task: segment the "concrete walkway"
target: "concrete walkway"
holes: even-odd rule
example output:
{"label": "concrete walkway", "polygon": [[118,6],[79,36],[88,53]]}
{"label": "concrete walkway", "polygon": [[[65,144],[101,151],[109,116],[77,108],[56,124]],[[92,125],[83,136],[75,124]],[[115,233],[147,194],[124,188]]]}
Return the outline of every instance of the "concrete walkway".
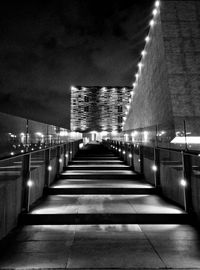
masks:
{"label": "concrete walkway", "polygon": [[[25,215],[23,221],[28,224],[16,229],[0,242],[0,269],[102,269],[177,269],[200,269],[200,235],[196,228],[185,223],[189,223],[188,216],[180,207],[173,205],[159,196],[155,188],[146,182],[140,176],[133,172],[111,153],[108,151],[106,156],[105,149],[97,144],[84,149],[61,176],[59,180],[46,190],[47,196],[34,207],[29,214]],[[144,222],[135,222],[142,219]]]}
{"label": "concrete walkway", "polygon": [[67,269],[73,268],[84,269],[127,269],[167,269],[200,269],[200,239],[199,234],[193,226],[176,224],[168,225],[140,225],[135,225],[52,225],[26,226],[13,233],[1,244],[0,269]]}

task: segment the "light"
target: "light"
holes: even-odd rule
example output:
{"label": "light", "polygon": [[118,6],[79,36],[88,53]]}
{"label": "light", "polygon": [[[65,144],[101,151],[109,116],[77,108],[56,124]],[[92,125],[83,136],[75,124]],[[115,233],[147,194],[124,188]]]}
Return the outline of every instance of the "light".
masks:
{"label": "light", "polygon": [[72,154],[72,151],[70,151],[70,154]]}
{"label": "light", "polygon": [[125,155],[126,152],[125,151],[121,152]]}
{"label": "light", "polygon": [[144,131],[144,142],[147,142],[148,140],[148,131]]}
{"label": "light", "polygon": [[157,9],[160,5],[160,1],[158,0],[155,2],[155,6]]}
{"label": "light", "polygon": [[140,69],[144,66],[143,65],[140,61],[138,64],[139,69],[142,70]]}
{"label": "light", "polygon": [[137,84],[135,83],[133,83],[133,87],[135,88]]}
{"label": "light", "polygon": [[59,163],[62,163],[62,158],[59,158]]}
{"label": "light", "polygon": [[135,75],[137,81],[139,77],[139,74],[137,73]]}
{"label": "light", "polygon": [[138,162],[141,162],[140,158],[139,160],[138,158]]}
{"label": "light", "polygon": [[158,14],[158,10],[155,8],[152,13],[154,17],[155,16]]}
{"label": "light", "polygon": [[42,149],[41,145],[39,148],[40,149]]}
{"label": "light", "polygon": [[130,92],[131,96],[132,98],[134,94],[134,91],[132,91]]}
{"label": "light", "polygon": [[102,131],[101,134],[101,136],[107,136],[108,132],[106,131]]}
{"label": "light", "polygon": [[73,86],[71,86],[71,91],[76,91],[78,89]]}
{"label": "light", "polygon": [[68,158],[68,154],[65,154],[65,157]]}
{"label": "light", "polygon": [[148,35],[145,39],[145,40],[147,44],[150,40],[150,37]]}
{"label": "light", "polygon": [[129,158],[132,158],[132,154],[129,154]]}
{"label": "light", "polygon": [[24,150],[19,151],[22,153],[24,153]]}
{"label": "light", "polygon": [[141,53],[141,54],[143,57],[147,54],[146,50],[143,50]]}
{"label": "light", "polygon": [[11,152],[10,155],[13,156],[14,154],[14,152]]}
{"label": "light", "polygon": [[187,183],[185,179],[181,179],[180,181],[180,185],[184,187],[188,186],[187,185]]}
{"label": "light", "polygon": [[60,131],[59,135],[62,137],[64,136],[68,136],[68,132],[66,131]]}
{"label": "light", "polygon": [[121,149],[117,150],[120,152],[121,152]]}
{"label": "light", "polygon": [[40,137],[44,137],[44,135],[40,132],[36,132],[35,134]]}
{"label": "light", "polygon": [[31,151],[34,151],[34,148],[31,148]]}
{"label": "light", "polygon": [[149,24],[152,28],[155,24],[155,21],[152,19]]}
{"label": "light", "polygon": [[157,170],[157,166],[155,165],[154,166],[153,164],[152,169],[155,173]]}
{"label": "light", "polygon": [[27,186],[30,187],[34,186],[33,185],[33,181],[29,179],[27,182]]}
{"label": "light", "polygon": [[83,143],[80,143],[79,146],[80,149],[82,149],[84,145]]}
{"label": "light", "polygon": [[185,144],[187,142],[189,144],[200,144],[200,136],[187,136],[185,139],[185,136],[178,136],[174,138],[171,142],[173,144]]}
{"label": "light", "polygon": [[47,171],[52,171],[52,166],[49,165],[47,169],[49,170]]}

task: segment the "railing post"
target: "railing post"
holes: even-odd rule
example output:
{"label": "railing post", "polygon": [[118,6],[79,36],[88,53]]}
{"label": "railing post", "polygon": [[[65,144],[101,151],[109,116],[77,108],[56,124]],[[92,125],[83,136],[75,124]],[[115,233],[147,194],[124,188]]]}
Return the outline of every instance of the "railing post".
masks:
{"label": "railing post", "polygon": [[140,173],[143,174],[143,146],[141,145],[139,145],[139,155],[140,169]]}
{"label": "railing post", "polygon": [[64,168],[67,167],[67,145],[65,142],[64,147],[64,165],[63,163]]}
{"label": "railing post", "polygon": [[154,148],[154,165],[153,169],[154,173],[154,180],[155,186],[156,188],[160,188],[160,150],[158,148]]}
{"label": "railing post", "polygon": [[50,165],[50,151],[51,151],[50,149],[46,149],[45,152],[45,187],[49,187],[50,183],[50,172],[52,169]]}
{"label": "railing post", "polygon": [[131,144],[130,153],[132,156],[130,160],[131,162],[131,166],[133,170],[135,169],[134,166],[134,146],[135,145]]}
{"label": "railing post", "polygon": [[190,155],[187,154],[183,151],[181,152],[182,156],[183,174],[183,178],[185,185],[183,185],[184,204],[185,210],[186,212],[191,213],[193,210],[192,203],[191,186],[191,171],[192,167],[191,163],[191,159]]}
{"label": "railing post", "polygon": [[22,165],[22,184],[23,182],[22,190],[23,188],[22,195],[22,210],[26,212],[29,212],[30,206],[30,190],[31,186],[30,173],[30,169],[31,155],[29,154],[27,154],[23,156]]}
{"label": "railing post", "polygon": [[60,155],[61,151],[60,146],[57,146],[57,172],[56,173],[58,178],[59,172],[60,174]]}

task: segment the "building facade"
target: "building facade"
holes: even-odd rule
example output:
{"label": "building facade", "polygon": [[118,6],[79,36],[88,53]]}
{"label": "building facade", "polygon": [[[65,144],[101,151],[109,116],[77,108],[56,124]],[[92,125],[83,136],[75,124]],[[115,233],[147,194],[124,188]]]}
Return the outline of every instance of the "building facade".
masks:
{"label": "building facade", "polygon": [[93,131],[100,132],[122,132],[122,127],[123,118],[125,115],[125,108],[128,101],[130,99],[132,87],[115,87],[89,86],[87,87],[77,86],[75,87],[71,87],[71,130],[74,131],[85,132],[85,133]]}

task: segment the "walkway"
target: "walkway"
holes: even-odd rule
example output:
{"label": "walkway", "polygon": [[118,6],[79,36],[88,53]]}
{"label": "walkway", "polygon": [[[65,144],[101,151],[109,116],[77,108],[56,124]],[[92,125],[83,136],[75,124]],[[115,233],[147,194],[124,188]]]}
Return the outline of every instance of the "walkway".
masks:
{"label": "walkway", "polygon": [[80,151],[78,155],[60,176],[59,180],[52,186],[45,191],[47,196],[34,206],[30,213],[22,216],[22,221],[25,225],[11,233],[1,244],[0,269],[7,269],[59,269],[72,268],[87,269],[96,268],[107,269],[116,268],[151,269],[168,268],[172,269],[195,268],[200,269],[200,255],[199,251],[200,243],[199,232],[189,224],[188,215],[180,208],[171,204],[159,196],[156,189],[142,179],[140,175],[135,173],[108,150],[101,145],[89,145]]}

